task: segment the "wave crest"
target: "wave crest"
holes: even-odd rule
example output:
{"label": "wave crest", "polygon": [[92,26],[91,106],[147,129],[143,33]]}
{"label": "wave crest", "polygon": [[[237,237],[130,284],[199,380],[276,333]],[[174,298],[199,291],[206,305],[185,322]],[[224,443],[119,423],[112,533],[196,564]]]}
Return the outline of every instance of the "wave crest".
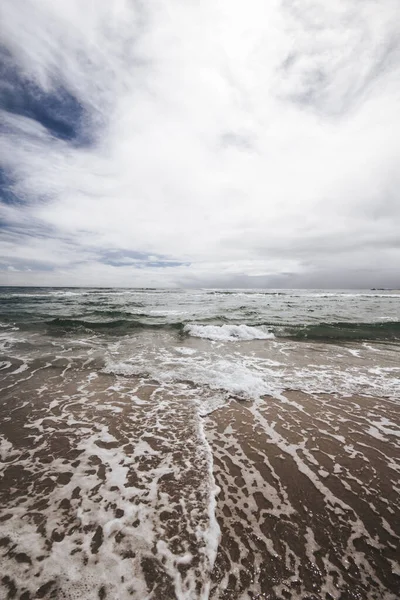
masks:
{"label": "wave crest", "polygon": [[219,341],[236,341],[241,340],[243,341],[272,339],[275,337],[273,333],[267,330],[267,328],[263,326],[259,327],[254,327],[243,324],[239,325],[230,325],[226,324],[222,325],[207,325],[189,324],[184,327],[184,331],[190,335],[196,337]]}

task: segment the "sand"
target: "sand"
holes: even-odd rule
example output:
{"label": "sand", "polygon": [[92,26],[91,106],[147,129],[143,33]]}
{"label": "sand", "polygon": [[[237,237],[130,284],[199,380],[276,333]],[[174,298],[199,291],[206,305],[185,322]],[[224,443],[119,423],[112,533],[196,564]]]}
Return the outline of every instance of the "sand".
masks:
{"label": "sand", "polygon": [[0,397],[1,480],[0,485],[0,545],[1,567],[0,598],[137,599],[287,599],[396,600],[400,595],[399,541],[400,537],[399,476],[399,404],[386,399],[308,395],[291,390],[279,398],[264,397],[254,402],[232,397],[214,412],[200,417],[196,401],[188,399],[186,383],[159,386],[158,382],[87,372],[79,364],[66,369],[62,361],[49,368],[33,366],[4,380]]}
{"label": "sand", "polygon": [[267,397],[257,403],[236,401],[208,416],[206,428],[213,452],[215,477],[221,491],[218,497],[217,516],[223,533],[213,573],[213,598],[314,598],[369,599],[397,598],[400,590],[399,572],[395,573],[400,531],[399,508],[399,450],[397,433],[387,422],[398,422],[399,410],[395,404],[366,398],[311,397],[297,392],[286,393],[288,403]]}

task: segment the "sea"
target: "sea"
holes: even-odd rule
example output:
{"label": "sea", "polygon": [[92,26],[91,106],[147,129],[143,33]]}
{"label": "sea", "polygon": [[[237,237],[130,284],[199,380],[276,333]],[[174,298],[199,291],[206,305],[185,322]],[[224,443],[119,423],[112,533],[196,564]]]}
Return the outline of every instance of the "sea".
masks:
{"label": "sea", "polygon": [[154,289],[1,287],[0,302],[0,599],[137,600],[274,600],[399,600],[400,594],[400,291],[390,290]]}

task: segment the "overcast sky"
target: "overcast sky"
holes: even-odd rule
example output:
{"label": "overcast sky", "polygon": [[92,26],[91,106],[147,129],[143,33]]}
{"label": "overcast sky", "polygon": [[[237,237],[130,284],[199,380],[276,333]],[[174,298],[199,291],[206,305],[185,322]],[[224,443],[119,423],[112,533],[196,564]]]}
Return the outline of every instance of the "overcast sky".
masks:
{"label": "overcast sky", "polygon": [[0,0],[0,283],[11,285],[62,285],[240,287],[400,287],[400,0],[280,0]]}

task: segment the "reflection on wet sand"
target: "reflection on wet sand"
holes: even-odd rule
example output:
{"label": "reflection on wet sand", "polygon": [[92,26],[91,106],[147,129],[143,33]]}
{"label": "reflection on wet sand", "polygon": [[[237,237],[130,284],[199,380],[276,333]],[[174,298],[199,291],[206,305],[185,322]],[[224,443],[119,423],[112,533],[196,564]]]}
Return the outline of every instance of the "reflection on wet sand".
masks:
{"label": "reflection on wet sand", "polygon": [[234,401],[206,418],[206,427],[214,458],[214,470],[217,484],[221,489],[218,499],[217,515],[222,535],[213,574],[212,599],[256,598],[380,600],[400,597],[400,571],[397,565],[400,534],[399,477],[399,431],[394,425],[399,419],[399,406],[391,402],[368,398],[335,398],[328,396],[313,397],[289,391],[282,399],[267,398],[254,402]]}
{"label": "reflection on wet sand", "polygon": [[400,570],[397,563],[400,533],[399,478],[399,405],[390,400],[362,397],[311,396],[296,392],[249,401],[231,397],[210,414],[200,417],[192,386],[186,383],[160,384],[149,379],[127,378],[91,371],[89,364],[72,365],[61,358],[58,363],[33,365],[22,373],[16,360],[4,366],[0,408],[1,471],[0,494],[0,539],[1,571],[0,598],[137,599],[211,599],[394,600],[400,596]]}

